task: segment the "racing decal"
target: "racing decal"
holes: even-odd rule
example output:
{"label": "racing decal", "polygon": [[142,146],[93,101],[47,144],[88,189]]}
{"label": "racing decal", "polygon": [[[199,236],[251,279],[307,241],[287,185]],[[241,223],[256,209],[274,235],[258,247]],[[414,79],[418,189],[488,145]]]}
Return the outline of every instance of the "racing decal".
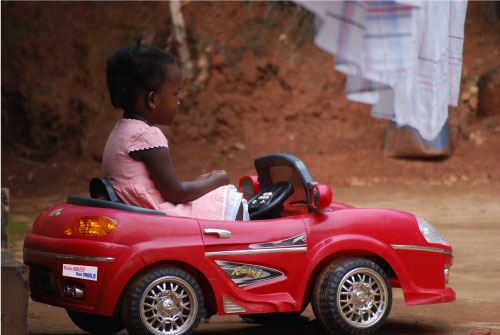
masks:
{"label": "racing decal", "polygon": [[249,248],[253,249],[272,248],[281,248],[301,246],[307,246],[307,237],[306,233],[304,233],[299,235],[283,240],[272,242],[271,242],[252,244],[249,245]]}
{"label": "racing decal", "polygon": [[284,275],[284,273],[275,269],[265,267],[257,265],[250,264],[229,262],[216,260],[215,262],[219,265],[224,272],[229,276],[234,283],[240,287],[256,283],[273,279],[280,277]]}
{"label": "racing decal", "polygon": [[63,264],[63,276],[76,278],[90,280],[97,281],[97,277],[98,267],[93,266],[65,264]]}

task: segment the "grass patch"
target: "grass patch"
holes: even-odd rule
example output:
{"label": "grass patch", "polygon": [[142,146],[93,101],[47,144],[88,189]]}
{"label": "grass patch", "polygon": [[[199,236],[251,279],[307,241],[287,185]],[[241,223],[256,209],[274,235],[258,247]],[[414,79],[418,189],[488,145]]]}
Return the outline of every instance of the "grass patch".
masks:
{"label": "grass patch", "polygon": [[28,319],[40,319],[40,316],[36,314],[32,313],[28,313]]}
{"label": "grass patch", "polygon": [[12,220],[9,214],[8,225],[8,247],[10,248],[14,246],[15,241],[24,236],[31,229],[31,225],[29,222],[17,221]]}

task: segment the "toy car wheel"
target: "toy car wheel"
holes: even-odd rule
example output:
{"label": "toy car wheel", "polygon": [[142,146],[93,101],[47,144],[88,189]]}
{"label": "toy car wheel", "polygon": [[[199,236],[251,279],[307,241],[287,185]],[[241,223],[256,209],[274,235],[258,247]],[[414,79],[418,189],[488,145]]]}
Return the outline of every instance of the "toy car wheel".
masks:
{"label": "toy car wheel", "polygon": [[72,321],[80,328],[85,331],[92,334],[107,335],[116,333],[124,329],[124,327],[119,317],[119,316],[110,317],[80,312],[70,310],[66,309],[67,313]]}
{"label": "toy car wheel", "polygon": [[366,335],[375,332],[384,322],[389,315],[392,303],[392,291],[387,275],[377,264],[365,259],[346,259],[339,262],[334,262],[324,269],[318,278],[313,297],[313,309],[318,320],[329,332],[358,335]]}
{"label": "toy car wheel", "polygon": [[123,318],[127,331],[132,334],[151,335],[173,335],[190,334],[197,326],[203,313],[203,298],[201,290],[196,281],[187,273],[179,269],[171,268],[159,268],[146,273],[134,280],[128,288],[122,306]]}

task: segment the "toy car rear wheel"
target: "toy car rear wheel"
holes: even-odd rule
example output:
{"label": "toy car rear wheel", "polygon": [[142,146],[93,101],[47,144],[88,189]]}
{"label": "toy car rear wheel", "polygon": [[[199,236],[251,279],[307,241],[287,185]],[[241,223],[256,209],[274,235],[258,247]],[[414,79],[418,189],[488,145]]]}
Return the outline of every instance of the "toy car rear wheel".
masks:
{"label": "toy car rear wheel", "polygon": [[366,335],[374,332],[381,327],[388,316],[392,305],[392,291],[387,275],[378,265],[368,260],[359,258],[350,258],[341,261],[332,263],[322,271],[315,286],[312,303],[314,312],[320,324],[330,332],[357,335]]}
{"label": "toy car rear wheel", "polygon": [[126,329],[131,334],[146,335],[173,335],[190,334],[198,325],[203,314],[203,297],[200,287],[191,275],[179,269],[173,268],[158,268],[142,275],[135,279],[128,287],[122,305],[122,316]]}
{"label": "toy car rear wheel", "polygon": [[67,309],[67,313],[72,321],[80,328],[85,331],[92,334],[105,335],[114,334],[124,329],[124,327],[119,317],[119,314],[112,317],[110,317],[92,314],[74,311]]}

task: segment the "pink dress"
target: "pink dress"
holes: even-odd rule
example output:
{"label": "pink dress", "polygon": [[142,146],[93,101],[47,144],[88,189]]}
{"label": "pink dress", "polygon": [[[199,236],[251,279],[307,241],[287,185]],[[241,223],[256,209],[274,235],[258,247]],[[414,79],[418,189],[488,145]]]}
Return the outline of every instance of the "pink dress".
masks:
{"label": "pink dress", "polygon": [[[112,130],[106,143],[103,156],[102,169],[103,175],[112,185],[121,200],[128,204],[164,211],[169,215],[218,220],[234,220],[241,202],[241,193],[238,193],[233,185],[222,186],[191,202],[176,205],[166,201],[152,179],[144,163],[130,158],[129,153],[134,151],[162,147],[168,147],[168,141],[160,129],[139,120],[121,119]],[[229,202],[238,206],[228,206]]]}

